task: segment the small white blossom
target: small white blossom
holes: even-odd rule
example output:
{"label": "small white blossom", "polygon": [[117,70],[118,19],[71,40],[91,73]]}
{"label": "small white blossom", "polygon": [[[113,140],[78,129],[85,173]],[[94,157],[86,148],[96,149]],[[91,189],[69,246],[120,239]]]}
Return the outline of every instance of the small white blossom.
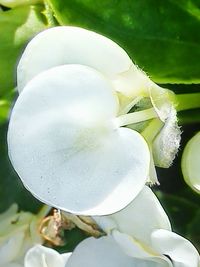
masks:
{"label": "small white blossom", "polygon": [[17,266],[23,263],[24,256],[28,249],[35,244],[42,244],[43,240],[40,235],[38,228],[40,220],[42,215],[44,215],[43,211],[37,215],[32,214],[29,212],[21,212],[23,211],[18,212],[18,208],[16,204],[13,204],[9,209],[0,215],[0,267],[6,267]]}
{"label": "small white blossom", "polygon": [[37,246],[32,247],[26,254],[24,262],[24,267],[65,267],[69,257],[70,257],[71,253],[68,253],[60,254],[56,251],[53,249],[45,247],[40,245],[35,245]]}

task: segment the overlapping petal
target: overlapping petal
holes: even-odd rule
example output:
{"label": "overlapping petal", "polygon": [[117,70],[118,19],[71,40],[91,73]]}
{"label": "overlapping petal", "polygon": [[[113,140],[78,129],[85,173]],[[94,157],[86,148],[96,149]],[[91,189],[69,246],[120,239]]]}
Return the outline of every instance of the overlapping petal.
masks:
{"label": "overlapping petal", "polygon": [[155,230],[152,234],[152,247],[162,254],[168,255],[171,259],[174,267],[198,267],[200,263],[200,258],[198,253],[194,246],[186,239],[175,233],[162,229],[158,229],[160,230]]}
{"label": "overlapping petal", "polygon": [[24,267],[63,267],[67,266],[65,265],[69,258],[71,254],[72,253],[68,253],[60,254],[56,251],[53,249],[45,247],[40,245],[35,245],[37,246],[32,247],[26,254],[24,262]]}
{"label": "overlapping petal", "polygon": [[140,241],[147,245],[151,245],[151,233],[156,229],[161,229],[171,230],[171,226],[168,218],[160,203],[152,191],[149,187],[145,186],[135,199],[124,209],[116,213],[106,216],[99,216],[93,217],[99,226],[107,233],[111,233],[112,230],[116,229],[123,233],[125,233]]}
{"label": "overlapping petal", "polygon": [[38,198],[46,203],[66,211],[80,214],[93,215],[109,214],[123,208],[134,199],[143,187],[147,179],[150,159],[148,146],[140,134],[127,128],[117,128],[115,121],[118,109],[118,100],[110,82],[101,74],[93,69],[80,65],[65,65],[50,69],[38,75],[28,83],[26,87],[19,97],[12,112],[8,134],[8,139],[10,159],[26,187]]}
{"label": "overlapping petal", "polygon": [[128,55],[121,47],[111,40],[99,34],[78,27],[66,26],[62,26],[49,29],[40,33],[29,43],[24,52],[18,66],[17,76],[18,78],[18,91],[21,92],[28,81],[41,72],[53,67],[65,64],[79,64],[91,67],[105,75],[113,84],[116,91],[121,91],[127,95],[137,95],[139,90],[144,89],[144,80],[146,76],[134,65]]}
{"label": "overlapping petal", "polygon": [[77,247],[68,261],[66,267],[80,267],[84,266],[91,267],[119,267],[123,266],[130,267],[171,267],[164,262],[160,263],[161,262],[157,263],[154,261],[146,259],[140,259],[136,257],[131,257],[126,254],[115,241],[112,236],[107,236],[99,239],[89,238],[81,242]]}

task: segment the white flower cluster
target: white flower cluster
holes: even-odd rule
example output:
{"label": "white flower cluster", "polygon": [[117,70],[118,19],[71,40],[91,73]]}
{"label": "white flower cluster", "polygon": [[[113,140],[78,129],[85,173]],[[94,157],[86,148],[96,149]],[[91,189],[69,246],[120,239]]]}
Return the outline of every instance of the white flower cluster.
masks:
{"label": "white flower cluster", "polygon": [[91,215],[106,235],[97,239],[89,238],[81,242],[72,254],[59,254],[52,249],[37,245],[27,251],[24,261],[24,267],[119,267],[123,266],[162,267],[199,267],[199,254],[189,241],[172,232],[168,218],[154,194],[146,184],[158,182],[155,170],[155,165],[166,168],[171,164],[179,147],[180,131],[177,125],[176,113],[173,93],[156,85],[140,70],[135,66],[124,50],[111,40],[96,33],[75,27],[56,27],[40,33],[29,43],[23,54],[18,66],[17,76],[19,96],[13,109],[9,125],[8,138],[9,156],[14,167],[26,188],[41,201],[62,210],[80,215]]}
{"label": "white flower cluster", "polygon": [[[145,186],[133,202],[124,209],[114,214],[105,216],[98,216],[92,217],[96,222],[104,231],[106,235],[97,239],[93,238],[88,238],[81,242],[76,248],[73,253],[68,253],[60,254],[54,250],[37,244],[28,250],[24,259],[24,264],[18,262],[12,261],[6,264],[0,265],[2,267],[64,267],[81,267],[85,266],[92,267],[119,267],[123,266],[131,267],[135,266],[150,267],[199,267],[200,261],[198,252],[190,242],[184,238],[172,232],[169,220],[165,212],[157,199],[149,187]],[[4,249],[4,254],[11,255],[10,247],[4,248],[0,248],[0,255]],[[16,242],[12,251],[16,251]],[[17,251],[19,254],[19,248]]]}

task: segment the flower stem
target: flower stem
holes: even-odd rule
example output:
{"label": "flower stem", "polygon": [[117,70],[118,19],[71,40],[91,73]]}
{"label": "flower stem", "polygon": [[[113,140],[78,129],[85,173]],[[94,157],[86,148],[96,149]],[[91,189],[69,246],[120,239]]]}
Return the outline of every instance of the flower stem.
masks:
{"label": "flower stem", "polygon": [[190,94],[180,94],[176,95],[176,99],[178,103],[178,105],[176,109],[177,109],[177,111],[189,110],[190,109],[200,108],[200,93],[192,93]]}
{"label": "flower stem", "polygon": [[145,110],[135,112],[122,115],[116,118],[118,127],[119,127],[131,124],[136,123],[143,121],[145,121],[157,117],[157,113],[155,112],[154,108],[150,108]]}
{"label": "flower stem", "polygon": [[131,108],[137,104],[142,98],[142,96],[139,96],[135,98],[122,109],[121,114],[123,114],[123,115],[128,113],[131,109]]}

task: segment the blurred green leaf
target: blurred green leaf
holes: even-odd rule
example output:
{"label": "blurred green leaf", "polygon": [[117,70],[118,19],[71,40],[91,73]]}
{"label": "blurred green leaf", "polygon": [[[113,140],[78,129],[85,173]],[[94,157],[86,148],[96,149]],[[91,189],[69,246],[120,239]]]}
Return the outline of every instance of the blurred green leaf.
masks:
{"label": "blurred green leaf", "polygon": [[178,113],[179,124],[181,125],[185,124],[189,124],[200,123],[200,109],[193,109],[195,110],[182,111]]}
{"label": "blurred green leaf", "polygon": [[18,176],[15,172],[10,162],[8,157],[7,146],[7,124],[1,124],[0,127],[0,183],[0,212],[4,211],[6,209],[12,204],[14,203],[14,202],[19,204],[20,209],[35,212],[41,207],[41,203],[34,198],[24,187],[21,182]]}
{"label": "blurred green leaf", "polygon": [[188,226],[188,230],[187,235],[189,239],[193,241],[199,251],[200,251],[200,229],[199,225],[200,221],[200,209],[198,209],[198,211],[195,217],[192,221]]}
{"label": "blurred green leaf", "polygon": [[15,98],[16,92],[14,89],[13,90],[9,90],[7,94],[5,94],[3,98],[0,98],[0,124],[3,123],[4,123],[8,120],[11,107],[13,103],[13,99]]}
{"label": "blurred green leaf", "polygon": [[42,30],[47,27],[46,22],[45,16],[41,13],[45,7],[42,6],[26,6],[7,11],[0,12],[0,97],[8,93],[10,88],[14,88],[15,84],[15,75],[17,62],[23,49],[28,41],[38,32]]}
{"label": "blurred green leaf", "polygon": [[169,217],[171,222],[173,231],[174,231],[181,235],[186,236],[188,231],[188,226],[192,220],[194,220],[195,217],[199,209],[199,204],[192,201],[191,201],[186,198],[178,196],[167,194],[157,190],[156,194],[165,209],[165,210]]}
{"label": "blurred green leaf", "polygon": [[86,0],[70,0],[66,1],[58,0],[48,0],[53,10],[58,21],[62,25],[74,25],[83,27],[103,34],[117,42],[125,49],[140,68],[144,69],[155,82],[162,83],[200,83],[200,77],[199,72],[200,66],[200,31],[200,2],[193,0],[168,0],[164,1],[160,0],[134,0],[130,1],[118,0],[104,0],[100,1]]}
{"label": "blurred green leaf", "polygon": [[0,0],[0,5],[11,8],[14,8],[20,6],[27,5],[31,5],[35,4],[42,3],[42,0]]}

